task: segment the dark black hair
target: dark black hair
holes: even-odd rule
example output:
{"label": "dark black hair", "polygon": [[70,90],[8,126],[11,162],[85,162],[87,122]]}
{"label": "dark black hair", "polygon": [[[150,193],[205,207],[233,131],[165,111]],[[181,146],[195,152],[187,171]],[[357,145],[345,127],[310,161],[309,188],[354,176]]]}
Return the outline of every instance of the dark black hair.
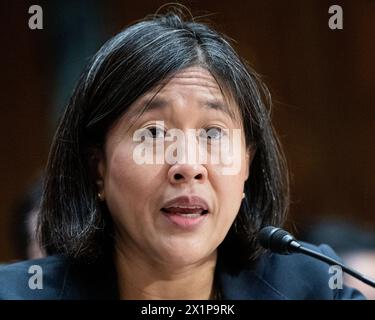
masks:
{"label": "dark black hair", "polygon": [[154,15],[128,27],[106,42],[91,60],[81,76],[59,125],[52,144],[47,167],[44,196],[40,218],[40,233],[42,243],[48,253],[59,253],[86,260],[96,258],[106,251],[106,245],[111,229],[111,221],[106,206],[98,202],[95,180],[89,164],[93,149],[102,147],[109,127],[124,113],[135,100],[180,70],[192,66],[200,66],[207,69],[215,78],[223,90],[229,93],[239,107],[248,146],[256,150],[249,176],[245,186],[247,200],[243,204],[226,238],[219,248],[219,257],[233,266],[239,266],[256,258],[261,250],[255,238],[260,228],[267,225],[281,226],[285,219],[289,198],[287,170],[283,154],[271,123],[269,93],[255,72],[238,55],[224,36],[207,25],[183,18],[181,14],[170,11],[165,14]]}

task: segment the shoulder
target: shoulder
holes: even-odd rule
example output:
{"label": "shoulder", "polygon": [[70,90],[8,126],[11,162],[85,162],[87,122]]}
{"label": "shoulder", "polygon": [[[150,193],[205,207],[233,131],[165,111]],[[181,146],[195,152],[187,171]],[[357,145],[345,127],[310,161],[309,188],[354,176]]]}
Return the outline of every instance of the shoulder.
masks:
{"label": "shoulder", "polygon": [[[271,254],[264,258],[264,262],[262,268],[258,269],[257,272],[259,277],[277,290],[288,299],[350,299],[361,298],[360,294],[356,291],[343,285],[343,274],[337,269],[332,267],[327,264],[316,259],[302,254],[283,255]],[[304,243],[305,247],[314,250],[337,260],[340,260],[333,250],[327,245],[314,246],[309,244]]]}
{"label": "shoulder", "polygon": [[0,266],[0,299],[59,299],[63,291],[65,280],[69,269],[70,263],[70,259],[60,256],[50,256],[42,259],[24,261]]}
{"label": "shoulder", "polygon": [[104,259],[93,262],[81,262],[74,259],[58,255],[36,260],[29,260],[7,265],[0,266],[0,299],[6,299],[19,300],[23,299],[30,300],[63,300],[67,299],[71,300],[82,299],[116,299],[118,294],[117,289],[116,274],[113,265],[109,259]]}
{"label": "shoulder", "polygon": [[[300,254],[286,255],[282,255],[270,253],[265,253],[252,268],[242,270],[237,276],[231,275],[224,275],[223,279],[224,287],[237,299],[290,299],[294,300],[309,299],[331,300],[332,299],[363,299],[362,295],[357,291],[344,285],[340,289],[341,273],[336,269],[332,268],[327,264],[316,259]],[[318,247],[308,244],[303,244],[307,247],[338,260],[340,260],[332,249],[326,245],[321,245]]]}

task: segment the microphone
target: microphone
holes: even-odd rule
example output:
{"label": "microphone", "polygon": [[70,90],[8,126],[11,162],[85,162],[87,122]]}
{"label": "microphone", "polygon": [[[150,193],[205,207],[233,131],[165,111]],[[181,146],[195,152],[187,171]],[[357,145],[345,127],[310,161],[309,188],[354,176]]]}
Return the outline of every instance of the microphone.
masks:
{"label": "microphone", "polygon": [[271,251],[275,253],[286,255],[297,253],[304,254],[317,259],[326,263],[330,265],[337,265],[341,267],[343,271],[374,288],[375,288],[375,280],[368,277],[351,268],[344,265],[343,263],[318,252],[305,247],[300,243],[289,233],[283,229],[271,226],[263,227],[258,234],[258,241],[262,247]]}

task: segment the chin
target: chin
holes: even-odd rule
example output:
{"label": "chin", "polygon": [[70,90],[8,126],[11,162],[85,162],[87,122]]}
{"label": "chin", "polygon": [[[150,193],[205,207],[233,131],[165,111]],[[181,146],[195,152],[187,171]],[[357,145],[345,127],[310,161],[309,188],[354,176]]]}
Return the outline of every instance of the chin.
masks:
{"label": "chin", "polygon": [[207,258],[209,258],[207,256],[197,255],[173,256],[169,255],[168,257],[164,257],[164,259],[165,263],[176,268],[181,268],[196,264],[203,261]]}
{"label": "chin", "polygon": [[185,242],[184,244],[179,244],[175,243],[174,245],[169,246],[165,248],[160,253],[161,260],[170,265],[179,266],[186,266],[201,262],[205,260],[210,258],[215,251],[216,250],[210,250],[209,248],[205,248],[202,244],[197,246],[190,244],[190,245]]}

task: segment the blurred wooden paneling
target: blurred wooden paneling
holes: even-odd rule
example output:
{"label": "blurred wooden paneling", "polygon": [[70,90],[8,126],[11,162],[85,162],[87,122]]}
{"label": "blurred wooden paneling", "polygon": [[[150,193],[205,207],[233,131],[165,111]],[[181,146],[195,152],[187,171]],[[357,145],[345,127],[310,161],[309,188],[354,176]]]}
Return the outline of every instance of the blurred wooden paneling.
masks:
{"label": "blurred wooden paneling", "polygon": [[0,229],[0,261],[5,261],[16,258],[12,245],[12,240],[15,235],[10,234],[11,211],[16,199],[34,178],[38,171],[44,164],[46,158],[49,141],[48,126],[48,110],[47,106],[48,94],[48,80],[41,77],[44,69],[43,65],[41,44],[44,36],[44,31],[31,31],[28,27],[28,9],[31,4],[21,1],[2,1],[0,13],[2,24],[1,39],[2,47],[0,51],[1,75],[0,79],[1,87],[1,119],[0,134],[1,158],[0,162],[1,176]]}

